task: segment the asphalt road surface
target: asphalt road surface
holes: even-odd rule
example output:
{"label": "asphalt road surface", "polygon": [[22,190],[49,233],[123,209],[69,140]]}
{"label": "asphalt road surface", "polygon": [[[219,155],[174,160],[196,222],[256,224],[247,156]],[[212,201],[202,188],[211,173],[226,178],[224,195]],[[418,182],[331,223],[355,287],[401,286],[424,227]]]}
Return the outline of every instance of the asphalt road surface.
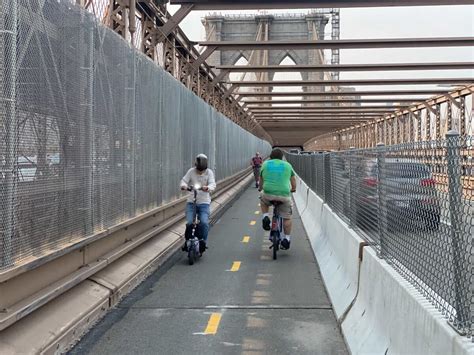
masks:
{"label": "asphalt road surface", "polygon": [[180,252],[161,269],[148,279],[126,298],[83,338],[70,354],[290,354],[348,354],[305,232],[295,208],[291,250],[279,252],[278,260],[272,260],[268,238],[262,229],[256,189],[250,187],[210,231],[208,252],[194,265],[189,267],[184,253]]}

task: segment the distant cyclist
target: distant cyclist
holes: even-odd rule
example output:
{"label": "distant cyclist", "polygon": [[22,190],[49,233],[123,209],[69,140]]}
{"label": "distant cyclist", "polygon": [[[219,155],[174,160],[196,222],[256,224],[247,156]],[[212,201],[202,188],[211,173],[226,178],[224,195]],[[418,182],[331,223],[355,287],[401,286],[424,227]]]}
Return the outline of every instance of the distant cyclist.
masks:
{"label": "distant cyclist", "polygon": [[[180,186],[182,190],[186,190],[191,186],[200,186],[201,188],[197,194],[197,199],[196,210],[200,223],[199,222],[201,237],[205,244],[207,241],[209,226],[210,209],[211,199],[210,192],[214,191],[216,187],[214,172],[208,168],[208,160],[207,156],[203,154],[199,154],[196,158],[194,168],[189,169],[185,176],[182,178]],[[193,224],[193,206],[194,196],[191,192],[187,200],[186,213],[187,227]]]}
{"label": "distant cyclist", "polygon": [[259,184],[260,170],[263,163],[263,160],[259,152],[256,152],[255,156],[252,158],[251,163],[253,170],[255,181],[255,185],[257,189],[259,186]]}
{"label": "distant cyclist", "polygon": [[260,186],[259,190],[262,191],[261,195],[262,225],[263,229],[267,231],[271,229],[271,221],[269,215],[269,208],[273,201],[281,202],[278,208],[279,215],[284,219],[283,226],[284,235],[281,244],[282,249],[290,249],[292,222],[292,206],[291,193],[296,191],[296,179],[294,171],[290,163],[283,161],[283,153],[279,148],[274,148],[270,155],[270,160],[263,163],[260,175]]}

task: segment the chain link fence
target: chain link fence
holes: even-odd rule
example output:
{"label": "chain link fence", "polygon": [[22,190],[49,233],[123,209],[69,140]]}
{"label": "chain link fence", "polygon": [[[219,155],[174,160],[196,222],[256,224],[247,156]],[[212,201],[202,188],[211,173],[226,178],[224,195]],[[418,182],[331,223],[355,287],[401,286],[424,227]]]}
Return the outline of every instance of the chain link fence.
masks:
{"label": "chain link fence", "polygon": [[193,164],[194,157],[199,153],[208,154],[210,167],[215,170],[217,181],[228,177],[249,166],[251,156],[257,151],[268,154],[269,144],[253,136],[213,109],[147,58],[133,49],[117,34],[97,23],[94,16],[67,1],[4,0],[0,8],[0,272],[67,246],[182,196],[178,188],[180,179]]}
{"label": "chain link fence", "polygon": [[408,143],[400,145],[305,155],[287,154],[287,159],[307,185],[339,216],[377,251],[378,255],[389,263],[439,310],[445,315],[454,328],[462,334],[472,336],[474,328],[474,189],[472,185],[474,140],[472,136],[462,137],[452,132],[443,140],[430,142]]}

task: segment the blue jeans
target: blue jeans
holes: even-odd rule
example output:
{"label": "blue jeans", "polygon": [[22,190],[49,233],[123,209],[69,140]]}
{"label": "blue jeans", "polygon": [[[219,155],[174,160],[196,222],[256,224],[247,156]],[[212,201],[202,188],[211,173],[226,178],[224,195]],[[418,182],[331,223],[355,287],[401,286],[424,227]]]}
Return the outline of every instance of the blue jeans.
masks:
{"label": "blue jeans", "polygon": [[[196,212],[201,225],[202,237],[206,242],[207,240],[209,228],[210,204],[197,204],[196,207]],[[186,216],[187,224],[193,224],[193,214],[194,212],[193,203],[187,203],[186,208]]]}

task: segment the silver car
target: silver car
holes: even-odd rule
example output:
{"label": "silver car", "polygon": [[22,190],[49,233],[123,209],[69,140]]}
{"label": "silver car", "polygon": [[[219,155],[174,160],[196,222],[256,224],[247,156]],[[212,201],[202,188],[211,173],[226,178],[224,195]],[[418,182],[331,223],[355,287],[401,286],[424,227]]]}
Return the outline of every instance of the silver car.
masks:
{"label": "silver car", "polygon": [[[413,227],[419,230],[421,222],[423,229],[434,230],[439,229],[441,211],[435,179],[428,165],[408,159],[401,159],[387,158],[381,173],[378,172],[376,159],[366,160],[355,166],[355,180],[353,184],[354,212],[358,227],[369,228],[376,226],[380,218],[379,194],[384,192],[387,211],[387,220],[389,229],[393,230],[401,226],[408,228]],[[349,206],[349,199],[350,193],[348,184],[345,192],[346,206]]]}

